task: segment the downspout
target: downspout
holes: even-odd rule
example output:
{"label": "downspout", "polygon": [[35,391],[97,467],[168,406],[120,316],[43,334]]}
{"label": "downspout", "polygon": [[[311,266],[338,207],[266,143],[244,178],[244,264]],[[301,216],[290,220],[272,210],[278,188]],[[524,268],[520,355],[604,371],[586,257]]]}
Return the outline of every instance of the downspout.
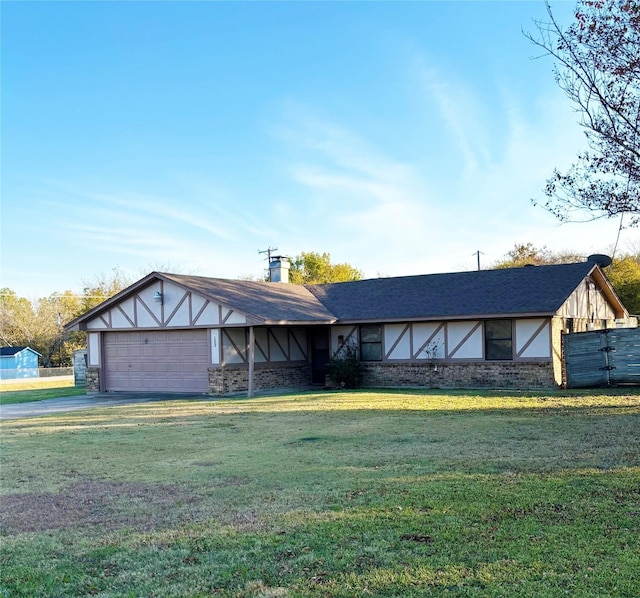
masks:
{"label": "downspout", "polygon": [[254,393],[254,373],[255,351],[255,341],[254,330],[253,326],[249,326],[249,352],[248,375],[248,397],[252,397]]}

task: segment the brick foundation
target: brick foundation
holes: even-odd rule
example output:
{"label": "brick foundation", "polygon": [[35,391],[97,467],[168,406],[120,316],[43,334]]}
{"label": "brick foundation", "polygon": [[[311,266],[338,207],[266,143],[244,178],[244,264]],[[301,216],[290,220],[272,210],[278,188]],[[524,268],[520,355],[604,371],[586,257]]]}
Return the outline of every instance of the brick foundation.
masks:
{"label": "brick foundation", "polygon": [[408,387],[413,386],[439,388],[544,389],[557,388],[552,362],[506,362],[493,362],[437,363],[437,371],[427,363],[368,363],[364,365],[363,387]]}
{"label": "brick foundation", "polygon": [[100,392],[100,368],[94,367],[87,367],[86,372],[86,392]]}
{"label": "brick foundation", "polygon": [[[303,388],[309,386],[311,382],[311,365],[307,363],[301,364],[285,364],[264,366],[256,365],[254,372],[254,391],[277,389],[288,389]],[[209,368],[209,392],[214,395],[219,396],[230,393],[248,392],[248,368],[244,366],[228,366],[223,368]]]}

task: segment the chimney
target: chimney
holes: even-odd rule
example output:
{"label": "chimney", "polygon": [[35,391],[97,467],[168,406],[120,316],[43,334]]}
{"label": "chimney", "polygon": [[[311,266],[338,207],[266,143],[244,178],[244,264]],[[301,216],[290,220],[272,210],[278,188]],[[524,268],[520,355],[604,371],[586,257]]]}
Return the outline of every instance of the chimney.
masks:
{"label": "chimney", "polygon": [[273,256],[269,264],[269,278],[270,282],[283,283],[289,283],[289,273],[290,265],[289,258],[284,256]]}

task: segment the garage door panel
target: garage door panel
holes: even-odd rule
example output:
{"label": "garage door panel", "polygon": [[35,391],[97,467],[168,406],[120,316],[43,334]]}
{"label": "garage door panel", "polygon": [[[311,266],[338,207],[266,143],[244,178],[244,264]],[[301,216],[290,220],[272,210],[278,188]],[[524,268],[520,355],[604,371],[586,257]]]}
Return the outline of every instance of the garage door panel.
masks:
{"label": "garage door panel", "polygon": [[106,381],[107,390],[116,391],[183,391],[204,392],[208,390],[209,346],[207,330],[181,331],[117,332],[105,333],[104,345]]}
{"label": "garage door panel", "polygon": [[194,356],[196,355],[196,351],[194,346],[192,345],[184,345],[182,349],[182,352],[183,356]]}
{"label": "garage door panel", "polygon": [[147,377],[143,378],[143,388],[146,390],[156,390],[156,386],[158,381],[153,377]]}

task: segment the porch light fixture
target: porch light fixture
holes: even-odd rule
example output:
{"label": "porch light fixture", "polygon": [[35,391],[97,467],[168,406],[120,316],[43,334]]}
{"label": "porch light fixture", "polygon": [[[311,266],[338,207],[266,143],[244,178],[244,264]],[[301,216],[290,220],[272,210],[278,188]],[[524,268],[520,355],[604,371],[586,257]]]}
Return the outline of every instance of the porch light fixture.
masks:
{"label": "porch light fixture", "polygon": [[155,302],[162,304],[163,300],[163,296],[161,292],[160,291],[156,291],[153,298]]}

